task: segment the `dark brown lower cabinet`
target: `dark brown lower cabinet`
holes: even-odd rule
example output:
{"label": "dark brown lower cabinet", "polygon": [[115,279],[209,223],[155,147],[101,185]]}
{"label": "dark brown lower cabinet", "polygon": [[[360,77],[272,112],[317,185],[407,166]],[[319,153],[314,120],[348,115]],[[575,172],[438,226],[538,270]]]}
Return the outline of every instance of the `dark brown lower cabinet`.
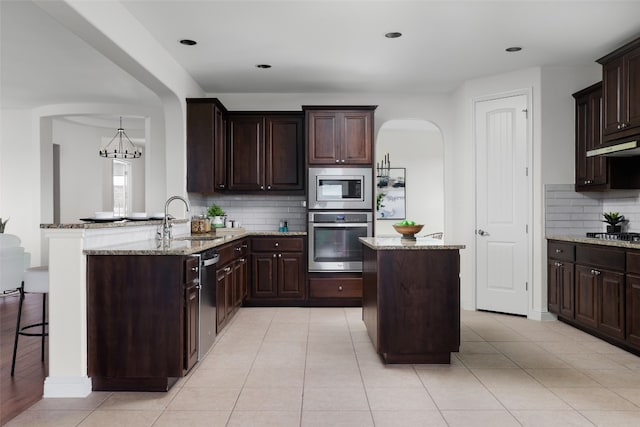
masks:
{"label": "dark brown lower cabinet", "polygon": [[627,275],[626,315],[627,340],[630,344],[640,348],[640,275]]}
{"label": "dark brown lower cabinet", "polygon": [[163,256],[151,255],[89,255],[87,259],[87,324],[88,346],[88,375],[92,378],[92,390],[115,391],[166,391],[196,363],[198,350],[198,304],[197,271],[190,268],[197,265],[197,258],[174,255]]}
{"label": "dark brown lower cabinet", "polygon": [[248,239],[242,239],[218,247],[219,261],[216,273],[216,328],[218,334],[230,320],[241,305],[246,297],[247,277],[248,279],[247,269]]}
{"label": "dark brown lower cabinet", "polygon": [[[640,251],[596,244],[570,243],[550,240],[548,246],[548,303],[549,311],[558,314],[558,318],[621,347],[640,354]],[[574,264],[566,260],[576,260]]]}
{"label": "dark brown lower cabinet", "polygon": [[251,243],[252,249],[251,258],[251,290],[247,299],[250,304],[276,304],[302,301],[306,299],[306,259],[304,251],[305,241],[304,237],[254,237]]}

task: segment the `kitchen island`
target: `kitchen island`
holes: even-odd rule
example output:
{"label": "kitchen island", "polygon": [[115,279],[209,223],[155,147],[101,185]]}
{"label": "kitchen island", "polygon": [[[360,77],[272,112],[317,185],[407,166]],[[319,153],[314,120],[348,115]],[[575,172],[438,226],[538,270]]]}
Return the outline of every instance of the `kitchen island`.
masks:
{"label": "kitchen island", "polygon": [[363,247],[363,318],[370,338],[376,350],[386,363],[432,363],[443,364],[450,363],[450,353],[459,351],[460,339],[460,309],[459,250],[464,249],[465,245],[447,245],[441,240],[421,237],[411,243],[395,237],[379,238],[360,238]]}

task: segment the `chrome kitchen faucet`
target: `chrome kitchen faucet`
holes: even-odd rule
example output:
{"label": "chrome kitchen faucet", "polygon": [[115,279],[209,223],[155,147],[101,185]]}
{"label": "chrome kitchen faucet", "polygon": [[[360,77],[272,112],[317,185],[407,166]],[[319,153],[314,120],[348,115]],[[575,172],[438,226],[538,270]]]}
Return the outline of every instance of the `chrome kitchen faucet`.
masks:
{"label": "chrome kitchen faucet", "polygon": [[166,239],[169,240],[172,238],[172,225],[169,220],[168,215],[168,208],[171,202],[177,199],[183,201],[185,205],[188,213],[190,210],[190,205],[188,201],[184,198],[176,195],[171,197],[167,200],[165,204],[163,221],[162,226],[162,242]]}

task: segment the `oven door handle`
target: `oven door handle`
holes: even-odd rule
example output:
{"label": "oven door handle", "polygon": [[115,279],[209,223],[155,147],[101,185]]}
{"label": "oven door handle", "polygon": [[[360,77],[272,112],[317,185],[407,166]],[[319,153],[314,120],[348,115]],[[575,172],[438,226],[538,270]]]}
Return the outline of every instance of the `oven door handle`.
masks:
{"label": "oven door handle", "polygon": [[331,228],[335,227],[346,228],[358,228],[367,227],[371,224],[369,223],[310,223],[311,228]]}

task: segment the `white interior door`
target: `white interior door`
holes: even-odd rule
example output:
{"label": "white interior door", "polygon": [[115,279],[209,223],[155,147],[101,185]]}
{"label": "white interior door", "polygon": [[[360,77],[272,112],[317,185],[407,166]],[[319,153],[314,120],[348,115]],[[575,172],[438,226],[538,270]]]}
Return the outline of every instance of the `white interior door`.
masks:
{"label": "white interior door", "polygon": [[527,95],[520,95],[478,102],[475,105],[476,175],[476,304],[478,309],[515,314],[528,314],[528,282],[529,271],[528,254],[529,242],[528,235],[529,193],[527,162]]}

